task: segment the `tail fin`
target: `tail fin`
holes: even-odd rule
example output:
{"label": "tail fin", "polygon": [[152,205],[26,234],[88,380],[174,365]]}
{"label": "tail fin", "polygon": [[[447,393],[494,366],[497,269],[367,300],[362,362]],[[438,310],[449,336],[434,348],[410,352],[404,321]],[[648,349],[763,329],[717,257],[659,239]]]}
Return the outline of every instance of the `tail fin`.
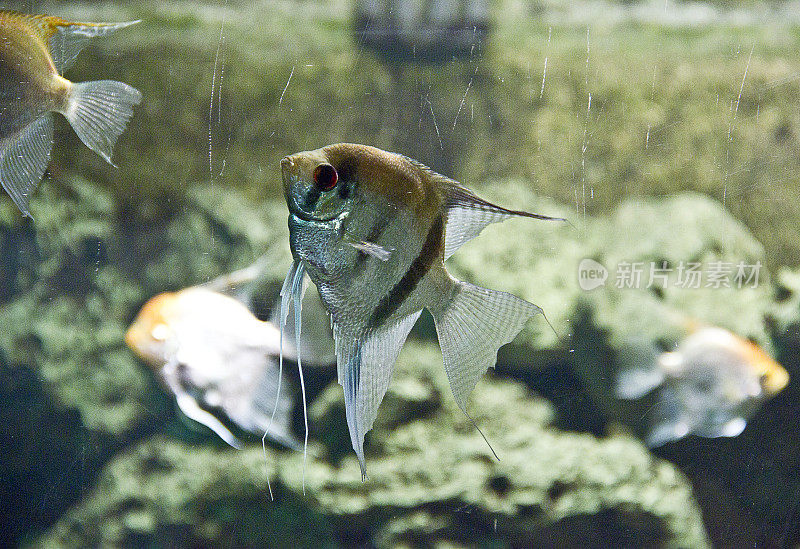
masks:
{"label": "tail fin", "polygon": [[111,156],[115,143],[124,130],[133,113],[133,106],[139,104],[142,97],[139,91],[124,83],[108,80],[74,83],[65,115],[81,140],[91,149],[111,163]]}
{"label": "tail fin", "polygon": [[508,293],[483,288],[464,282],[456,282],[452,299],[440,309],[432,310],[443,357],[444,366],[456,401],[461,409],[466,412],[467,398],[484,372],[495,364],[498,350],[501,346],[512,341],[530,318],[543,312],[539,307]]}

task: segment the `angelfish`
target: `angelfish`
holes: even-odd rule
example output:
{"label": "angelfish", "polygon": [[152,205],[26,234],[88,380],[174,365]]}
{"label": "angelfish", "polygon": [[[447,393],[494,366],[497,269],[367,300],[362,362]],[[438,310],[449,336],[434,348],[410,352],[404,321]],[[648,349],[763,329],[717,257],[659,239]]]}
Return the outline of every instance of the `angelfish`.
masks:
{"label": "angelfish", "polygon": [[[484,372],[495,363],[498,348],[513,340],[530,318],[543,312],[539,307],[507,293],[486,289],[450,277],[443,262],[487,225],[514,217],[555,220],[560,218],[507,209],[481,199],[460,184],[407,157],[368,146],[353,144],[337,144],[284,157],[281,162],[283,183],[289,214],[290,246],[294,261],[284,285],[284,319],[290,293],[297,304],[302,294],[305,271],[316,285],[333,324],[339,382],[344,388],[346,415],[352,444],[365,479],[364,437],[372,426],[389,383],[394,363],[402,346],[424,307],[432,312],[443,356],[444,367],[456,401],[466,415],[466,399]],[[295,320],[299,334],[299,306],[295,305]]]}
{"label": "angelfish", "polygon": [[125,334],[126,345],[151,366],[165,386],[174,394],[178,407],[185,416],[209,428],[232,447],[239,448],[242,444],[222,419],[228,420],[242,430],[265,435],[291,448],[299,448],[299,444],[290,432],[291,414],[293,406],[291,391],[280,392],[281,383],[288,384],[277,359],[281,353],[294,358],[294,344],[282,345],[277,327],[271,323],[258,320],[243,303],[209,286],[192,287],[156,295],[144,305]]}
{"label": "angelfish", "polygon": [[29,199],[47,168],[53,143],[53,120],[51,112],[59,112],[66,117],[81,140],[90,148],[110,163],[113,147],[132,115],[133,107],[141,101],[141,92],[126,84],[109,80],[73,83],[61,76],[72,64],[80,51],[92,37],[105,35],[138,22],[110,23],[76,23],[45,15],[30,15],[0,10],[0,183],[24,215],[29,216]]}
{"label": "angelfish", "polygon": [[743,431],[749,419],[766,400],[783,390],[789,382],[789,375],[785,369],[757,345],[723,328],[699,325],[691,322],[689,335],[677,344],[673,350],[662,352],[652,344],[645,341],[632,341],[621,350],[619,358],[620,368],[616,381],[616,393],[618,398],[629,400],[639,399],[654,391],[655,405],[648,406],[646,418],[648,424],[645,439],[648,446],[656,447],[692,434],[704,437],[735,437]]}

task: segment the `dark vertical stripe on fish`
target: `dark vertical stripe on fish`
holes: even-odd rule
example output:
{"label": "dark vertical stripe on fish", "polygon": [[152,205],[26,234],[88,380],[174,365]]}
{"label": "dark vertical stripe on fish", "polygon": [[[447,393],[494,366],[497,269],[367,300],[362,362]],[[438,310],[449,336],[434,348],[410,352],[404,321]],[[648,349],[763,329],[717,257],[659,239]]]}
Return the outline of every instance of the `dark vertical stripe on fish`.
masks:
{"label": "dark vertical stripe on fish", "polygon": [[339,180],[339,188],[338,190],[339,196],[342,200],[346,200],[350,195],[352,191],[352,187],[355,183],[355,179],[357,171],[355,164],[352,160],[345,160],[335,167],[337,171]]}
{"label": "dark vertical stripe on fish", "polygon": [[416,287],[419,282],[429,270],[437,256],[437,252],[441,249],[443,233],[443,217],[440,213],[435,219],[427,235],[419,255],[412,263],[408,270],[398,283],[381,299],[373,313],[369,323],[371,327],[377,326],[391,316],[400,306]]}

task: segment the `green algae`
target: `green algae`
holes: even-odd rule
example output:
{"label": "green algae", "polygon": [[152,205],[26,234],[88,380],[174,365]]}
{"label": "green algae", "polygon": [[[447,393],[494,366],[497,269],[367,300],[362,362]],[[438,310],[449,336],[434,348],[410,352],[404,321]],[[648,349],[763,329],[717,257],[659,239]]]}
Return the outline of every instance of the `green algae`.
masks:
{"label": "green algae", "polygon": [[[122,545],[136,541],[149,545],[164,545],[170,532],[179,532],[185,543],[285,543],[288,538],[299,546],[348,544],[347,540],[361,540],[387,547],[423,537],[458,544],[474,537],[503,546],[534,543],[552,526],[569,517],[596,515],[613,509],[627,516],[652,516],[660,526],[661,537],[644,539],[664,546],[703,547],[707,542],[699,513],[685,479],[673,467],[650,456],[636,441],[623,435],[600,441],[588,435],[560,432],[551,427],[552,409],[515,382],[481,380],[472,398],[472,413],[501,457],[499,462],[454,402],[435,346],[411,342],[401,355],[387,401],[419,394],[421,384],[431,400],[427,415],[398,424],[387,417],[393,409],[382,409],[366,446],[369,480],[362,483],[358,464],[351,454],[334,466],[315,456],[327,450],[314,443],[304,472],[302,454],[268,450],[265,458],[258,444],[239,452],[207,446],[190,446],[158,436],[119,454],[106,468],[92,494],[64,517],[43,542],[56,545]],[[317,421],[341,406],[341,388],[335,385],[315,404]],[[291,539],[279,518],[293,513]],[[275,502],[269,501],[266,490],[267,474],[277,493]],[[350,447],[345,433],[339,444]],[[458,524],[467,518],[475,524]]]}
{"label": "green algae", "polygon": [[[118,171],[105,166],[68,131],[58,137],[69,145],[57,148],[55,160],[70,171],[96,176],[127,201],[173,199],[198,182],[213,179],[254,199],[279,197],[278,160],[285,154],[340,141],[362,142],[409,154],[472,187],[489,180],[521,179],[538,193],[592,214],[607,212],[629,196],[658,196],[691,189],[723,202],[764,243],[769,266],[797,264],[800,220],[795,179],[800,122],[794,106],[800,97],[800,83],[792,77],[799,37],[791,25],[674,27],[628,22],[594,25],[588,38],[584,25],[549,24],[536,12],[508,0],[495,5],[492,35],[485,46],[468,60],[410,70],[384,63],[355,43],[347,3],[306,2],[298,13],[293,2],[165,3],[150,1],[131,6],[108,3],[90,13],[110,20],[141,19],[145,22],[92,44],[69,74],[78,81],[97,77],[97,66],[105,67],[105,75],[134,84],[146,96],[114,153]],[[81,5],[62,14],[79,19],[89,15]],[[404,98],[418,96],[428,98],[420,108]],[[755,44],[751,57],[743,44]]]}

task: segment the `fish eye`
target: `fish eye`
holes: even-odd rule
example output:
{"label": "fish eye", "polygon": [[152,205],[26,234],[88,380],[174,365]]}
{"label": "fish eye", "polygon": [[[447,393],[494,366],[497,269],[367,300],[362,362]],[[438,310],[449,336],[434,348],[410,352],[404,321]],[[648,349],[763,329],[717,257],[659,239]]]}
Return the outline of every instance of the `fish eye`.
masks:
{"label": "fish eye", "polygon": [[316,187],[321,191],[328,191],[335,187],[338,180],[338,176],[337,172],[333,166],[329,164],[322,164],[317,166],[313,174],[313,180]]}

